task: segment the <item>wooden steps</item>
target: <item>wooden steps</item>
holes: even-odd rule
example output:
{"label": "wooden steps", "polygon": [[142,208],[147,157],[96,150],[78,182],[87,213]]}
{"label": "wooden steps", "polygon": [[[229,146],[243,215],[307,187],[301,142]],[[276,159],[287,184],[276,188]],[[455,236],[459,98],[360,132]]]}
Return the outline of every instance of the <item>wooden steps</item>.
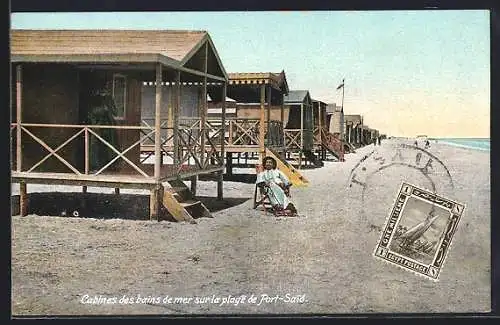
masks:
{"label": "wooden steps", "polygon": [[304,176],[299,173],[297,169],[280,157],[280,155],[276,153],[272,150],[266,147],[265,152],[266,156],[270,156],[274,158],[277,162],[277,168],[284,173],[293,185],[297,187],[302,187],[306,186],[310,183]]}
{"label": "wooden steps", "polygon": [[164,189],[163,202],[164,206],[176,221],[186,221],[195,224],[197,218],[206,217],[211,218],[213,217],[210,212],[203,203],[194,197],[190,189],[186,186],[182,180],[178,179],[167,182],[172,186]]}
{"label": "wooden steps", "polygon": [[316,167],[323,167],[324,165],[324,164],[314,153],[314,152],[307,150],[309,151],[304,151],[304,155],[306,159]]}

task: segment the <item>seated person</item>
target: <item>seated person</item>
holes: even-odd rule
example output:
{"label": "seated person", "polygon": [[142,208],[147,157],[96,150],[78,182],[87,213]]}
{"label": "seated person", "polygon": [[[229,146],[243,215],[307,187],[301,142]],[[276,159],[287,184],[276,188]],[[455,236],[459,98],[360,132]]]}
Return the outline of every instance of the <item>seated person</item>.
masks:
{"label": "seated person", "polygon": [[282,172],[277,169],[277,163],[275,159],[268,156],[263,159],[263,163],[264,170],[258,172],[256,184],[257,184],[263,193],[267,194],[277,215],[293,216],[297,216],[297,211],[293,203],[291,203],[289,190],[292,185],[286,176]]}

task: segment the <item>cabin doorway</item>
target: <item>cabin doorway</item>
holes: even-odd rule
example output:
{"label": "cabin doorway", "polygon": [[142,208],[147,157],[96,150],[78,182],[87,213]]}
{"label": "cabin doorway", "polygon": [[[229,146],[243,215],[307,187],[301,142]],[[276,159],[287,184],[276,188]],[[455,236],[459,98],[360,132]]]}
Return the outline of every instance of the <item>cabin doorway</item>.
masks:
{"label": "cabin doorway", "polygon": [[[89,70],[80,70],[79,75],[79,123],[89,125],[116,125],[114,115],[117,113],[112,94],[112,82],[103,71]],[[89,172],[94,173],[98,171],[108,164],[117,154],[95,135],[89,132],[88,137],[88,142]],[[92,131],[96,133],[113,147],[118,148],[118,135],[116,129],[106,128],[93,128]],[[80,168],[85,169],[85,144],[83,143],[82,148],[79,152],[81,165]],[[105,170],[112,170],[117,168],[117,164],[115,162]]]}

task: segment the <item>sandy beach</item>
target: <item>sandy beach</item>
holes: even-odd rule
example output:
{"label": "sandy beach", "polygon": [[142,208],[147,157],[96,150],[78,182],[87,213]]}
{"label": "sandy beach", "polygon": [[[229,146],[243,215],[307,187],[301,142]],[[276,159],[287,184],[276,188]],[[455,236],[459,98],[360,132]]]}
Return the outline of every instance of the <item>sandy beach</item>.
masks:
{"label": "sandy beach", "polygon": [[[429,173],[430,180],[414,169],[403,166],[388,168],[375,173],[368,179],[364,195],[359,185],[349,186],[351,171],[364,156],[375,150],[377,155],[387,160],[395,156],[397,146],[402,140],[384,140],[381,146],[366,146],[347,156],[344,163],[329,161],[321,168],[302,170],[303,175],[311,182],[307,188],[292,188],[292,198],[303,218],[276,218],[252,207],[254,183],[224,182],[224,199],[238,204],[213,212],[214,218],[197,219],[198,224],[116,219],[72,218],[33,215],[12,217],[12,314],[17,315],[167,314],[301,314],[469,312],[490,312],[490,153],[435,143],[427,150],[444,164],[432,161],[433,173]],[[437,193],[467,205],[459,224],[438,282],[434,282],[374,258],[373,252],[403,179],[426,188],[434,187]],[[197,195],[215,200],[216,182],[199,181]],[[59,187],[28,185],[28,191],[64,191]],[[402,149],[403,159],[415,161],[415,149]],[[366,159],[366,168],[373,168],[380,161]],[[99,305],[89,303],[94,296],[101,296]],[[139,297],[139,302],[127,303],[124,298]],[[13,184],[13,195],[18,194],[18,184]],[[253,294],[257,300],[254,304],[247,301]],[[178,298],[177,303],[169,302],[168,297]],[[110,194],[114,189],[104,189]]]}

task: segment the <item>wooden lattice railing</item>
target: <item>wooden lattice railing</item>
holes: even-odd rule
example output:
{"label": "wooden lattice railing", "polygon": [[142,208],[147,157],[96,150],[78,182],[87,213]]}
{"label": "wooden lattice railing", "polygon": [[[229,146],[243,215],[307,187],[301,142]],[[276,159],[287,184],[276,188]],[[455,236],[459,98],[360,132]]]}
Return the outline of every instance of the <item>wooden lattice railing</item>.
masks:
{"label": "wooden lattice railing", "polygon": [[[19,127],[17,123],[11,123],[11,141],[17,140],[17,132],[13,132],[17,127],[21,128],[22,135],[20,144],[16,143],[16,171],[18,163],[22,163],[22,172],[32,173],[50,158],[54,157],[68,168],[75,175],[99,175],[106,171],[117,161],[121,159],[139,174],[146,178],[151,177],[140,163],[135,163],[125,155],[136,147],[144,144],[146,140],[154,142],[155,131],[153,126],[94,125],[50,124],[22,123]],[[199,169],[205,169],[210,165],[223,166],[223,161],[214,143],[220,136],[220,129],[214,133],[195,131],[185,127],[179,127],[176,137],[173,128],[165,127],[163,122],[160,152],[173,158],[177,173],[182,172],[183,166],[193,160]],[[124,148],[118,148],[99,133],[104,129],[121,130],[134,130],[138,132],[140,139]],[[36,143],[49,152],[30,166],[26,166],[21,149],[27,138]],[[91,170],[91,159],[90,154],[92,140],[94,145],[103,145],[116,155],[102,166],[99,166],[97,170]],[[81,161],[71,162],[72,158],[60,154],[62,150],[78,140],[84,142],[84,168],[79,168]],[[48,145],[48,135],[44,137],[36,134],[36,129],[61,129],[72,130],[69,135],[65,135],[65,139],[59,145]],[[174,140],[178,143],[178,154],[174,155]],[[168,135],[164,136],[164,130]]]}
{"label": "wooden lattice railing", "polygon": [[299,129],[285,129],[284,132],[285,141],[285,145],[287,150],[293,150],[302,149],[303,145],[303,140],[301,136],[302,132],[301,131],[303,130]]}
{"label": "wooden lattice railing", "polygon": [[[259,146],[260,124],[260,119],[238,118],[230,118],[225,120],[224,131],[224,144],[227,146]],[[282,121],[270,121],[269,126],[269,131],[268,133],[267,122],[264,130],[265,142],[268,147],[280,147],[284,146],[284,134]],[[220,134],[222,127],[222,120],[211,118],[205,120],[205,128],[213,144],[220,146],[221,139]],[[187,130],[191,130],[195,135],[202,130],[200,117],[179,117],[179,125]],[[153,124],[153,119],[143,119],[142,123],[147,126]],[[166,139],[167,135],[163,130],[162,135],[162,141]],[[167,120],[162,120],[162,126],[167,124]]]}

